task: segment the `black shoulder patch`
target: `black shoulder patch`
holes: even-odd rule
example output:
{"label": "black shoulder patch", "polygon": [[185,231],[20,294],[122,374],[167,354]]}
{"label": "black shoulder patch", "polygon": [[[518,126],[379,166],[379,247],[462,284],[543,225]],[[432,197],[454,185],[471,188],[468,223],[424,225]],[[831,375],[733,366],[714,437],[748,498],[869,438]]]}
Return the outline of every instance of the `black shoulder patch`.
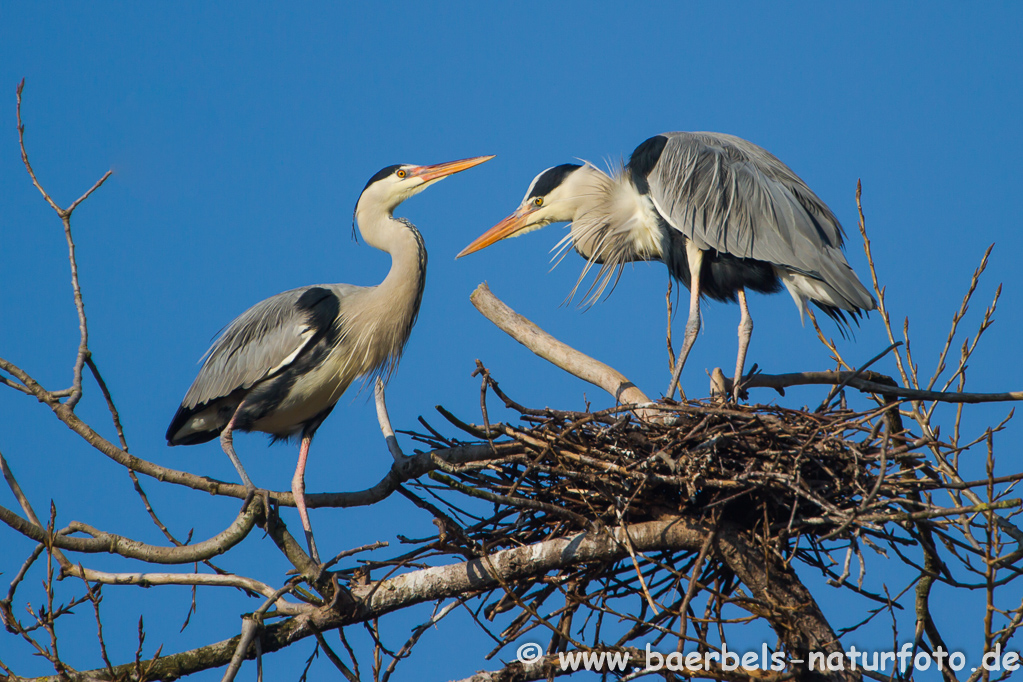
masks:
{"label": "black shoulder patch", "polygon": [[626,167],[630,171],[634,183],[642,195],[649,192],[648,176],[658,161],[668,140],[664,135],[658,135],[648,139],[642,143],[634,150]]}
{"label": "black shoulder patch", "polygon": [[548,194],[561,184],[568,175],[582,166],[578,164],[564,164],[550,168],[536,178],[528,198],[533,198],[538,196],[542,197]]}
{"label": "black shoulder patch", "polygon": [[330,328],[338,317],[339,309],[339,299],[332,291],[323,287],[312,287],[303,292],[296,303],[296,307],[301,311],[308,314],[310,322],[318,332],[322,332]]}

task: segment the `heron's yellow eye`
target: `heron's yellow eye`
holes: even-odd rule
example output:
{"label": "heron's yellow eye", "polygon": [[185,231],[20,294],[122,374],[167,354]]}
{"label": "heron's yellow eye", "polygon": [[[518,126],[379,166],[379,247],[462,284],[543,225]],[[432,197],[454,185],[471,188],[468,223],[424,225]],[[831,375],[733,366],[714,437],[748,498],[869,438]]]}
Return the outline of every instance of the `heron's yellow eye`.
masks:
{"label": "heron's yellow eye", "polygon": [[407,172],[403,169],[399,169],[398,171],[397,169],[396,175],[400,178],[404,178],[407,176]]}
{"label": "heron's yellow eye", "polygon": [[536,197],[533,201],[534,205],[538,207],[542,206],[543,204],[543,197]]}

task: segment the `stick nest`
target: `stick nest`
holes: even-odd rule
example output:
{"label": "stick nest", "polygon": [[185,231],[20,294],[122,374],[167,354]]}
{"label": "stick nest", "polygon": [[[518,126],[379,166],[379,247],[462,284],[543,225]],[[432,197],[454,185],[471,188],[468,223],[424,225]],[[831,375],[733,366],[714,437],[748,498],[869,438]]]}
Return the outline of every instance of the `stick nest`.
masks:
{"label": "stick nest", "polygon": [[[884,523],[908,518],[906,509],[919,509],[919,491],[930,488],[936,477],[907,436],[882,428],[885,419],[899,421],[894,407],[863,413],[841,410],[811,413],[772,406],[720,407],[705,403],[662,405],[663,410],[653,419],[640,419],[622,408],[593,413],[527,409],[500,395],[522,415],[522,425],[496,424],[481,427],[465,424],[443,413],[465,431],[494,444],[494,460],[460,467],[445,466],[430,477],[449,490],[495,503],[495,515],[470,528],[489,547],[515,545],[578,532],[678,515],[734,521],[748,528],[757,526],[764,539],[787,539],[797,535],[834,538],[865,531],[885,537]],[[434,436],[414,435],[434,447],[457,444]]]}

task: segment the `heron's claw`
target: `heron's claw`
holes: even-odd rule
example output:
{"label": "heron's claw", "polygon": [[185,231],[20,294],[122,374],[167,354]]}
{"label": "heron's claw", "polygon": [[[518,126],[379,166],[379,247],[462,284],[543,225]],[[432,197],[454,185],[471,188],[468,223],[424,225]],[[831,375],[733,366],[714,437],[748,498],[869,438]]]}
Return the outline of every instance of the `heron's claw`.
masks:
{"label": "heron's claw", "polygon": [[242,512],[246,511],[253,500],[258,496],[262,500],[265,518],[268,524],[274,516],[273,512],[275,508],[271,505],[270,491],[262,488],[257,488],[253,485],[247,486],[247,492],[242,505]]}
{"label": "heron's claw", "polygon": [[726,377],[720,368],[715,368],[710,376],[710,395],[717,402],[726,402],[730,401],[738,404],[739,400],[748,400],[748,393],[743,385],[747,378],[752,375],[752,371],[745,378],[741,378],[737,381]]}

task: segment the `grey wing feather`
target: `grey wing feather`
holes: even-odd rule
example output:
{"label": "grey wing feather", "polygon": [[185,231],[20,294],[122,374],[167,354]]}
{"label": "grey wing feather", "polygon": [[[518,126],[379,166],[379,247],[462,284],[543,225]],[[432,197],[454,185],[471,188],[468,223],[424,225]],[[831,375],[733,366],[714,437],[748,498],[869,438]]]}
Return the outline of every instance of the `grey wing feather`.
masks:
{"label": "grey wing feather", "polygon": [[203,357],[205,361],[198,375],[182,401],[182,407],[190,409],[228,395],[237,390],[249,388],[259,381],[283,369],[312,341],[316,333],[310,313],[300,308],[298,303],[303,294],[317,287],[330,290],[341,299],[352,286],[333,284],[302,287],[281,293],[258,303],[243,313],[225,328]]}
{"label": "grey wing feather", "polygon": [[844,235],[838,219],[804,182],[773,154],[746,140],[725,134],[673,132],[663,134],[667,139],[663,152],[647,178],[652,196],[665,219],[703,249],[711,248],[734,256],[769,262],[827,282],[840,291],[849,302],[865,308],[872,308],[873,300],[852,271],[841,252]]}

